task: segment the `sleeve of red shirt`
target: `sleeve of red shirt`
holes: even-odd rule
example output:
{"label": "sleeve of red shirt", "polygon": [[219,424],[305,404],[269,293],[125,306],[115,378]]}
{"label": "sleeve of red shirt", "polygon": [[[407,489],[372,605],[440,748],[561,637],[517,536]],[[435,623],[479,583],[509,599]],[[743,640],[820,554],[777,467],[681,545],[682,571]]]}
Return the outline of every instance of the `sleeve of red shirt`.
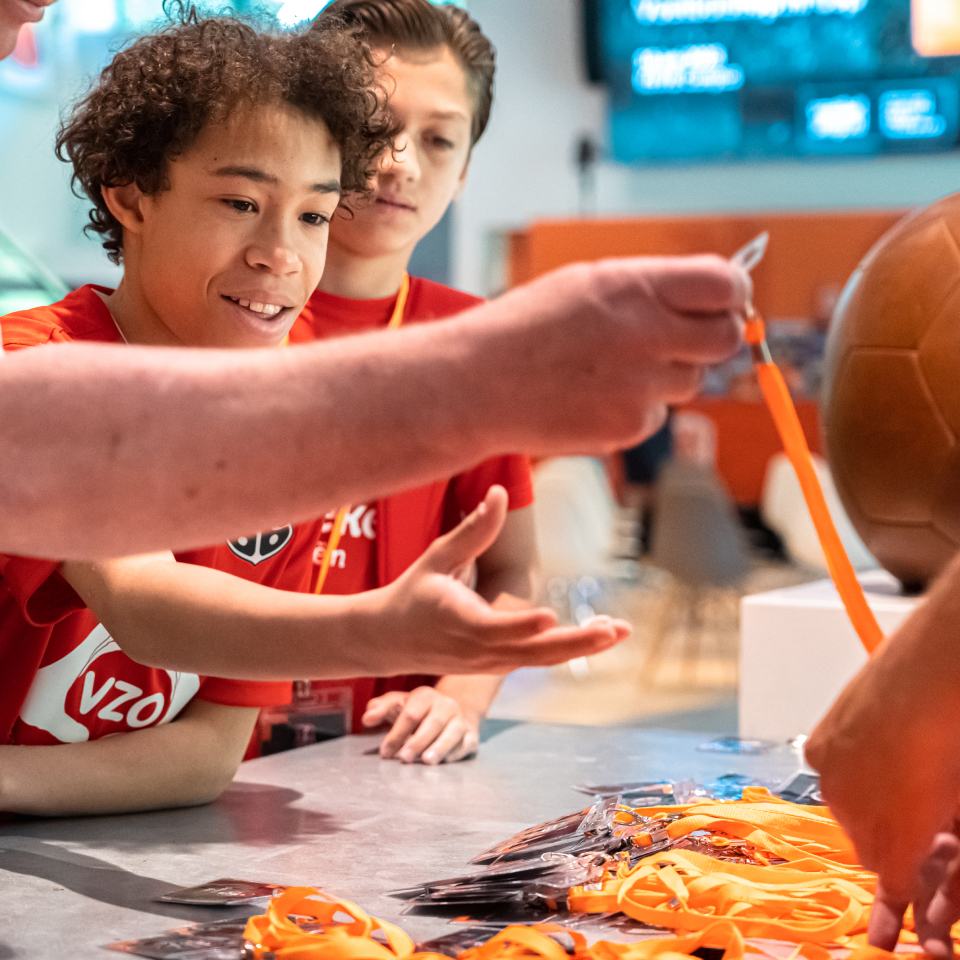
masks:
{"label": "sleeve of red shirt", "polygon": [[[0,555],[0,575],[20,609],[25,620],[33,626],[48,626],[58,622],[71,613],[85,608],[85,604],[59,573],[60,561]],[[0,339],[0,348],[12,352],[50,342],[71,339],[48,319],[47,314],[53,307],[18,312],[4,316]]]}
{"label": "sleeve of red shirt", "polygon": [[248,681],[209,677],[204,677],[197,695],[198,699],[223,705],[243,707],[258,707],[277,706],[289,704],[292,699],[292,686],[289,681],[279,682]]}
{"label": "sleeve of red shirt", "polygon": [[60,562],[54,561],[4,555],[0,555],[0,577],[19,607],[22,616],[32,626],[41,627],[57,623],[68,615],[85,608],[85,603],[59,573]]}
{"label": "sleeve of red shirt", "polygon": [[[24,619],[32,626],[40,627],[55,624],[68,615],[86,608],[85,603],[59,574],[59,562],[0,555],[0,577],[16,602]],[[201,679],[201,686],[197,695],[199,699],[231,706],[269,706],[289,703],[291,698],[291,684],[287,682],[273,682],[251,681],[206,677]]]}
{"label": "sleeve of red shirt", "polygon": [[[211,677],[205,677],[202,682],[197,696],[206,701],[233,706],[256,706],[261,707],[286,705],[292,701],[292,685],[289,681],[277,682],[242,681]],[[297,526],[294,540],[285,554],[285,568],[273,584],[274,588],[298,592],[309,592],[312,575],[312,551],[319,536],[322,520]]]}
{"label": "sleeve of red shirt", "polygon": [[530,506],[534,500],[531,465],[528,458],[520,455],[508,455],[487,460],[470,470],[455,477],[452,482],[457,504],[463,514],[469,513],[481,502],[491,486],[497,484],[505,487],[509,500],[509,509],[514,510]]}

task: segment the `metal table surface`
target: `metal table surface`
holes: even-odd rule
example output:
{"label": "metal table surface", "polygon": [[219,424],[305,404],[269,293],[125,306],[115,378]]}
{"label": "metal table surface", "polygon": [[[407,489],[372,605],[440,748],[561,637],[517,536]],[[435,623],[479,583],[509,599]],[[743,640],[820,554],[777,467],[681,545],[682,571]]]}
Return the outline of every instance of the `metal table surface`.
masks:
{"label": "metal table surface", "polygon": [[371,752],[377,741],[369,737],[344,738],[243,764],[232,787],[214,805],[147,814],[55,820],[17,820],[0,823],[0,960],[119,956],[100,948],[108,942],[155,935],[185,923],[257,912],[252,908],[199,908],[153,902],[152,898],[170,888],[225,877],[322,886],[387,919],[398,920],[417,940],[451,931],[446,919],[399,915],[403,903],[384,894],[391,889],[466,872],[468,859],[522,828],[586,805],[587,798],[571,789],[574,784],[665,778],[705,782],[732,771],[775,781],[788,776],[801,766],[797,752],[788,746],[757,756],[708,753],[696,750],[710,735],[615,727],[599,728],[492,722],[486,727],[484,744],[477,759],[449,766],[429,767],[382,761]]}

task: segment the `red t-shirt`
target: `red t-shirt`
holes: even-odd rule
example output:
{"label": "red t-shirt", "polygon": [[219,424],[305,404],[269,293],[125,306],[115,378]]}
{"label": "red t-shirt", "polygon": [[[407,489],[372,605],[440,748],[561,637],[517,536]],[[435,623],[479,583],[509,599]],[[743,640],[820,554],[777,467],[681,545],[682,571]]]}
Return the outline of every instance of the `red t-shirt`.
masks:
{"label": "red t-shirt", "polygon": [[[222,705],[263,706],[290,702],[290,684],[222,679],[142,666],[130,659],[59,573],[59,561],[0,555],[0,744],[49,744],[90,740],[170,721],[195,697]],[[208,548],[177,554],[177,560],[219,570],[268,586],[295,591],[309,590],[312,553],[319,534],[319,522],[295,527],[287,526]],[[121,338],[106,307],[92,286],[86,285],[55,305],[12,314],[2,320],[6,348],[14,350],[46,343],[79,340],[118,342]],[[64,410],[64,430],[69,429],[69,410]]]}
{"label": "red t-shirt", "polygon": [[[499,483],[508,491],[510,510],[529,506],[533,498],[529,460],[518,455],[490,459],[459,475],[369,503],[351,505],[343,521],[340,540],[332,558],[323,590],[326,594],[351,595],[392,582],[417,559],[438,536],[452,528],[481,502],[490,486]],[[291,341],[300,343],[381,329],[390,322],[397,296],[368,300],[348,299],[317,291],[312,297],[291,332]],[[436,677],[413,675],[402,677],[313,682],[328,703],[336,704],[352,716],[352,729],[357,732],[368,700],[390,690],[409,690],[419,685],[435,683]],[[448,318],[481,302],[478,298],[421,278],[412,277],[404,315],[404,324]],[[314,558],[318,570],[336,512],[326,515]]]}

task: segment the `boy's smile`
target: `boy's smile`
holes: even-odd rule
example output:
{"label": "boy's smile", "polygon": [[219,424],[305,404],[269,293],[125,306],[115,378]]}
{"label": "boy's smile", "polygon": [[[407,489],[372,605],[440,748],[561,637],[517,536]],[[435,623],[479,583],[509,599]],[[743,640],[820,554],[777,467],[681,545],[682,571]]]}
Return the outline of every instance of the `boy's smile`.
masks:
{"label": "boy's smile", "polygon": [[109,188],[124,208],[124,280],[108,304],[128,341],[226,347],[279,345],[319,281],[326,254],[328,226],[340,198],[341,153],[323,123],[287,106],[273,104],[236,111],[224,122],[208,124],[188,150],[168,163],[168,189],[148,196],[133,187]]}

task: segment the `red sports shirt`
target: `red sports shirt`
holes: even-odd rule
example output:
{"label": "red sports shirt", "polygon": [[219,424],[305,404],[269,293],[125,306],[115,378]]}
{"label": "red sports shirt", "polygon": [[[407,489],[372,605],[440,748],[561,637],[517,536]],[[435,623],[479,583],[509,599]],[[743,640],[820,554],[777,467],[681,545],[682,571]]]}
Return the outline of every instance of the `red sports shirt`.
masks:
{"label": "red sports shirt", "polygon": [[[449,530],[480,503],[491,485],[500,484],[508,490],[510,510],[530,506],[533,496],[529,460],[519,455],[493,458],[457,476],[368,503],[352,504],[344,520],[340,540],[331,562],[323,590],[325,594],[348,595],[383,586],[402,574],[438,536]],[[397,296],[368,300],[348,299],[316,291],[291,332],[291,341],[300,343],[381,329],[388,325]],[[352,717],[352,730],[361,730],[360,719],[370,698],[391,690],[410,690],[419,685],[435,683],[436,677],[412,675],[381,679],[363,678],[344,681],[314,681],[313,685],[330,702],[344,704]],[[448,318],[481,302],[478,298],[421,278],[411,277],[403,324]],[[326,516],[314,558],[317,570],[330,534],[335,513]]]}
{"label": "red sports shirt", "polygon": [[[58,561],[0,555],[0,743],[37,744],[84,741],[171,721],[194,696],[215,703],[242,706],[264,706],[289,702],[290,684],[229,680],[141,666],[129,658],[59,574]],[[177,554],[178,560],[216,569],[268,586],[297,591],[310,589],[311,557],[319,532],[319,522],[296,527],[287,526],[204,549]],[[109,313],[93,287],[85,286],[53,305],[3,317],[4,345],[12,350],[48,343],[78,340],[116,342],[121,339]],[[63,410],[63,427],[70,430],[70,410]]]}

